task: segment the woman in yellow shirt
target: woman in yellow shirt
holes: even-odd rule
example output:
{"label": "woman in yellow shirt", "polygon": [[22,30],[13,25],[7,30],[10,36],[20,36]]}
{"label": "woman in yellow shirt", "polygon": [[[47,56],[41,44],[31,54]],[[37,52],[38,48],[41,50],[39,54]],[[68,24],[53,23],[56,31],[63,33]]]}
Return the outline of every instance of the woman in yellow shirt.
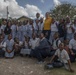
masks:
{"label": "woman in yellow shirt", "polygon": [[51,31],[51,27],[52,19],[50,16],[50,13],[49,12],[45,12],[47,13],[45,14],[46,18],[44,22],[43,31],[43,32],[46,36],[46,37],[49,41]]}

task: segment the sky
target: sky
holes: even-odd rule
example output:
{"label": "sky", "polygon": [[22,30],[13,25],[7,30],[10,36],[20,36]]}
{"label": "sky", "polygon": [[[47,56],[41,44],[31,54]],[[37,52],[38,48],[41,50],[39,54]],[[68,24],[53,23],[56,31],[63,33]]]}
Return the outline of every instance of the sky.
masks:
{"label": "sky", "polygon": [[41,15],[41,17],[45,16],[45,13],[49,11],[51,10],[49,9],[54,9],[54,7],[63,3],[64,2],[70,3],[76,5],[76,0],[0,0],[0,18],[3,18],[1,17],[6,18],[6,7],[8,6],[9,13],[9,17],[16,18],[18,18],[22,16],[26,16],[31,18],[35,18],[36,13],[39,12]]}

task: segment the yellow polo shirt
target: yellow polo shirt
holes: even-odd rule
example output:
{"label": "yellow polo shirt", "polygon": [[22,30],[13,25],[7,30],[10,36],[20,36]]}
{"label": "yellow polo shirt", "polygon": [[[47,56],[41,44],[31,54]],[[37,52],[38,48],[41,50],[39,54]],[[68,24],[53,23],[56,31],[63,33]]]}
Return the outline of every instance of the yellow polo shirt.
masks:
{"label": "yellow polo shirt", "polygon": [[44,30],[50,30],[51,28],[52,18],[50,17],[46,19],[45,18],[44,24],[44,28],[43,26]]}

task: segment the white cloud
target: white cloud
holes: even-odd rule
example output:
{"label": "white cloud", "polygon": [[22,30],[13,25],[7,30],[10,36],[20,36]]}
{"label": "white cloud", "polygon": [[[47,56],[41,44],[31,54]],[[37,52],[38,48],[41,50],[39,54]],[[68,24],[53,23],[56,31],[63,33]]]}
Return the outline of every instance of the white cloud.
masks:
{"label": "white cloud", "polygon": [[62,3],[58,0],[53,0],[56,7],[57,6],[61,4]]}
{"label": "white cloud", "polygon": [[[28,12],[29,16],[29,17],[34,18],[35,18],[36,13],[39,12],[37,13],[41,13],[43,12],[36,6],[27,4],[26,6],[25,4],[25,11]],[[40,15],[43,16],[42,14]]]}
{"label": "white cloud", "polygon": [[0,0],[0,17],[6,17],[6,7],[8,6],[10,16],[14,18],[16,17],[17,18],[24,15],[30,17],[35,18],[35,15],[38,11],[42,16],[41,12],[42,13],[41,11],[37,6],[33,5],[26,4],[25,7],[19,6],[17,2],[15,1],[17,0],[6,0],[4,3],[4,0]]}

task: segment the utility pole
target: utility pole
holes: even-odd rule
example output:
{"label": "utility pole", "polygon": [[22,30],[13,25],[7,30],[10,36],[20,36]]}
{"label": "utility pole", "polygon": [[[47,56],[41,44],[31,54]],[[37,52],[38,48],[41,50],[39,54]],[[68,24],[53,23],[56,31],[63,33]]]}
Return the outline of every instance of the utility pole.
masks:
{"label": "utility pole", "polygon": [[[8,5],[6,8],[7,20],[8,23],[8,16],[9,12],[8,9]],[[6,0],[3,1],[6,2]]]}
{"label": "utility pole", "polygon": [[9,16],[8,6],[6,7],[7,11],[7,22],[8,20],[8,14]]}

